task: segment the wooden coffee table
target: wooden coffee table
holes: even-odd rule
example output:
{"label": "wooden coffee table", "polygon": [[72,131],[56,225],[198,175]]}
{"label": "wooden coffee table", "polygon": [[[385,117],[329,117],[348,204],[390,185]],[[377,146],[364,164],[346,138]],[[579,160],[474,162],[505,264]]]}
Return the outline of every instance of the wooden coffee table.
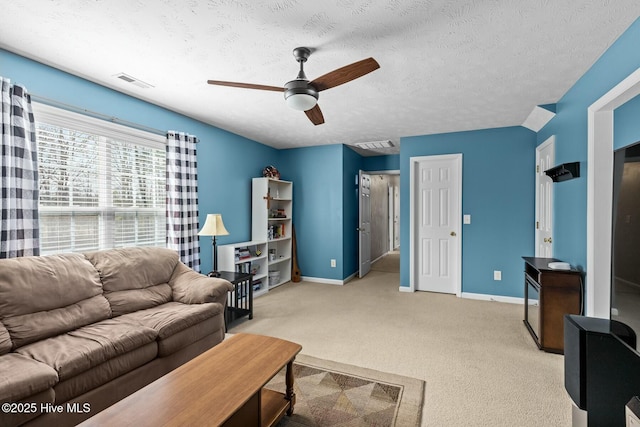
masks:
{"label": "wooden coffee table", "polygon": [[[234,426],[273,426],[286,414],[291,415],[295,406],[294,381],[292,367],[295,358],[302,348],[299,344],[271,337],[249,334],[237,334],[82,423],[81,425],[156,426],[214,425]],[[286,391],[282,393],[262,388],[286,365]]]}

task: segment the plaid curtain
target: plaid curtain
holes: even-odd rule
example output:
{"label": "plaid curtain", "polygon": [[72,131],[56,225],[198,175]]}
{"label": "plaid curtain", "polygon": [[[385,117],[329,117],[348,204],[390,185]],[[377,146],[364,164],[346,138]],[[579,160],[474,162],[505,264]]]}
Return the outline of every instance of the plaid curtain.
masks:
{"label": "plaid curtain", "polygon": [[196,137],[170,131],[167,135],[166,162],[167,167],[166,178],[166,187],[167,201],[166,205],[167,231],[166,235],[168,248],[176,250],[179,254],[181,261],[196,271],[200,272],[200,249],[198,237],[199,223],[197,185]]}
{"label": "plaid curtain", "polygon": [[0,167],[0,258],[10,258],[22,256],[39,255],[38,192],[38,172],[36,132],[30,97],[23,86],[11,84],[9,79],[1,77],[1,110],[2,133]]}

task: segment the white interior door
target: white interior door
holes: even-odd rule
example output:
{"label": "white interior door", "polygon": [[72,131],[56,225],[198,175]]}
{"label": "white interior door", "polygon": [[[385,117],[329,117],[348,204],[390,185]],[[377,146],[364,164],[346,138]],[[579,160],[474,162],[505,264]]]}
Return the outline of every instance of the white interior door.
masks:
{"label": "white interior door", "polygon": [[359,233],[359,277],[364,277],[370,271],[371,263],[371,205],[370,194],[371,180],[370,175],[364,173],[360,170],[359,175],[359,225],[358,229]]}
{"label": "white interior door", "polygon": [[412,167],[413,171],[412,178],[414,182],[412,194],[414,200],[412,213],[414,225],[413,254],[414,281],[416,290],[460,294],[461,248],[460,236],[461,230],[460,222],[461,216],[461,174],[462,154],[422,157]]}
{"label": "white interior door", "polygon": [[548,139],[536,149],[536,205],[535,256],[549,258],[553,258],[553,181],[543,171],[555,166],[555,144],[553,136]]}
{"label": "white interior door", "polygon": [[394,224],[393,241],[392,249],[394,250],[400,247],[400,223],[399,225],[400,218],[400,195],[398,186],[393,186],[394,210],[394,216],[393,220]]}
{"label": "white interior door", "polygon": [[388,251],[392,251],[394,248],[394,216],[395,218],[394,209],[394,198],[393,194],[394,194],[393,186],[389,186],[388,189],[388,247]]}

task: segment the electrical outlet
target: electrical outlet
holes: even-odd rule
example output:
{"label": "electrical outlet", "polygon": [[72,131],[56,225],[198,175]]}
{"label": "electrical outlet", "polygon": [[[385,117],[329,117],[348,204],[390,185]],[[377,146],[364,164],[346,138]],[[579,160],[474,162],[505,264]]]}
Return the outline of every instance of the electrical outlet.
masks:
{"label": "electrical outlet", "polygon": [[494,270],[494,280],[497,281],[501,281],[501,271],[496,270],[495,272]]}
{"label": "electrical outlet", "polygon": [[332,268],[335,268],[336,266],[336,259],[331,259],[330,263]]}

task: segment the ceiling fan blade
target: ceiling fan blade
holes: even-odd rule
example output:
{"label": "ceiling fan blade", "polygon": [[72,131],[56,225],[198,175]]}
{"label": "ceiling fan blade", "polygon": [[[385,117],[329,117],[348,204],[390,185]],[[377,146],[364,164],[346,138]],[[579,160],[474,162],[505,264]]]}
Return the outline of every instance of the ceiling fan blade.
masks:
{"label": "ceiling fan blade", "polygon": [[240,88],[255,89],[281,92],[285,91],[283,87],[279,87],[264,85],[244,83],[223,81],[212,80],[208,80],[207,83],[213,85],[217,85],[235,87]]}
{"label": "ceiling fan blade", "polygon": [[381,67],[374,58],[368,58],[363,60],[362,60],[340,68],[314,79],[310,84],[315,87],[317,91],[321,91],[335,87],[363,76]]}
{"label": "ceiling fan blade", "polygon": [[321,110],[318,104],[316,104],[312,109],[308,110],[305,111],[305,113],[310,120],[314,125],[319,125],[325,123],[323,115]]}

